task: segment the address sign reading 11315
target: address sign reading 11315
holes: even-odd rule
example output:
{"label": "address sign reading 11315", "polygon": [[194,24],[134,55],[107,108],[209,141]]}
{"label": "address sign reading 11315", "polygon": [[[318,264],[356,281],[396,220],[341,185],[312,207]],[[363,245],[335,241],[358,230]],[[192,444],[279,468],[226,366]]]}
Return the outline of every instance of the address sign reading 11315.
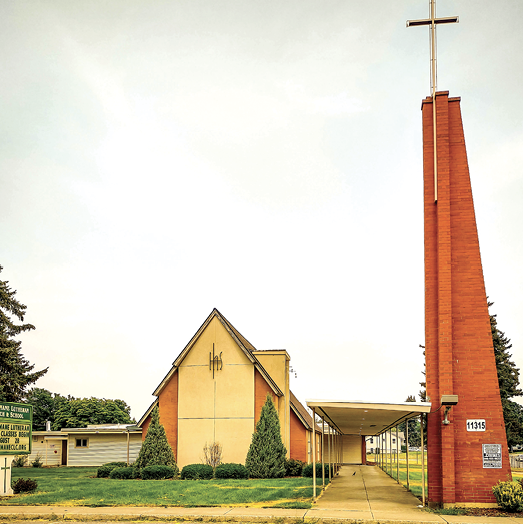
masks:
{"label": "address sign reading 11315", "polygon": [[485,419],[468,419],[467,422],[467,431],[486,431],[486,424]]}

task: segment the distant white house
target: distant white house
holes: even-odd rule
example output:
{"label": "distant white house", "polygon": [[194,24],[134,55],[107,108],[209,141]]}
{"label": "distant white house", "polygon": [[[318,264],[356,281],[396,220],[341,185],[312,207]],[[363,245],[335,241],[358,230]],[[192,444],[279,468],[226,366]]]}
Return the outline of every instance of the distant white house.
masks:
{"label": "distant white house", "polygon": [[27,463],[29,464],[39,455],[44,466],[98,466],[113,461],[131,463],[136,460],[142,445],[142,429],[134,425],[116,424],[105,424],[101,425],[89,425],[85,428],[64,428],[59,431],[32,431],[32,452],[29,456]]}
{"label": "distant white house", "polygon": [[405,444],[405,437],[403,432],[398,432],[398,445],[396,439],[396,434],[394,431],[390,439],[389,433],[382,435],[381,438],[374,436],[366,437],[366,453],[376,453],[379,447],[380,453],[388,453],[391,447],[392,453],[396,453],[397,446],[401,453],[401,447]]}

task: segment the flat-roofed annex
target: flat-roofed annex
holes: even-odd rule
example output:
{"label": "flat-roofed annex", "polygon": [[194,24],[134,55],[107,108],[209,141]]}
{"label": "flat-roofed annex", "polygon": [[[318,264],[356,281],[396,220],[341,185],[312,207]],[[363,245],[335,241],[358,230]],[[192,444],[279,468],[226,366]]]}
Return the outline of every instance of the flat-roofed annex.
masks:
{"label": "flat-roofed annex", "polygon": [[406,420],[431,411],[431,403],[416,403],[412,402],[396,403],[376,403],[361,401],[310,400],[305,401],[309,408],[314,408],[317,414],[324,417],[327,423],[336,428],[343,434],[370,436],[378,435]]}

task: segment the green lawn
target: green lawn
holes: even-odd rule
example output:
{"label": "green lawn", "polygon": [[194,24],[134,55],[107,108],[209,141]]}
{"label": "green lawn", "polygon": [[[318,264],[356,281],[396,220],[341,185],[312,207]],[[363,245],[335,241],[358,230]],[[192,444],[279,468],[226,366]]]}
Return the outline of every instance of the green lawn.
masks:
{"label": "green lawn", "polygon": [[[32,494],[23,494],[1,501],[1,505],[31,505],[104,506],[194,506],[245,505],[271,507],[304,508],[310,507],[312,496],[312,478],[296,478],[257,480],[210,480],[194,481],[168,480],[158,481],[98,479],[94,477],[98,468],[64,467],[66,468],[13,468],[13,480],[22,477],[35,479],[38,483],[38,491]],[[317,493],[322,492],[319,486]]]}
{"label": "green lawn", "polygon": [[[421,498],[422,492],[421,465],[421,452],[409,452],[409,488],[415,496]],[[407,488],[406,453],[399,453],[399,470],[400,482]],[[387,455],[387,462],[383,469],[387,473],[392,476],[392,478],[397,479],[397,468],[395,455],[393,453],[392,460],[392,473],[391,471],[390,456]],[[523,470],[515,468],[512,472],[513,480],[520,481],[523,477]],[[425,456],[425,479],[426,491],[428,486],[427,479],[427,456]],[[375,461],[375,455],[367,455],[368,460]]]}

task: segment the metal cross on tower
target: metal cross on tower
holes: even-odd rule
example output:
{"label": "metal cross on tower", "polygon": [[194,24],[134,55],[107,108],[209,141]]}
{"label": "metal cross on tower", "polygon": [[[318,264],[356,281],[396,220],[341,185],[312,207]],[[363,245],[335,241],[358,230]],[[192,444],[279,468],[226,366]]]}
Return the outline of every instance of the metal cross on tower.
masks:
{"label": "metal cross on tower", "polygon": [[406,23],[407,27],[427,25],[430,26],[431,36],[431,89],[433,104],[433,131],[434,153],[434,188],[435,194],[434,199],[437,203],[437,159],[436,136],[436,99],[437,77],[436,27],[437,24],[459,23],[459,16],[436,18],[436,0],[430,0],[430,18],[418,20],[408,20]]}

